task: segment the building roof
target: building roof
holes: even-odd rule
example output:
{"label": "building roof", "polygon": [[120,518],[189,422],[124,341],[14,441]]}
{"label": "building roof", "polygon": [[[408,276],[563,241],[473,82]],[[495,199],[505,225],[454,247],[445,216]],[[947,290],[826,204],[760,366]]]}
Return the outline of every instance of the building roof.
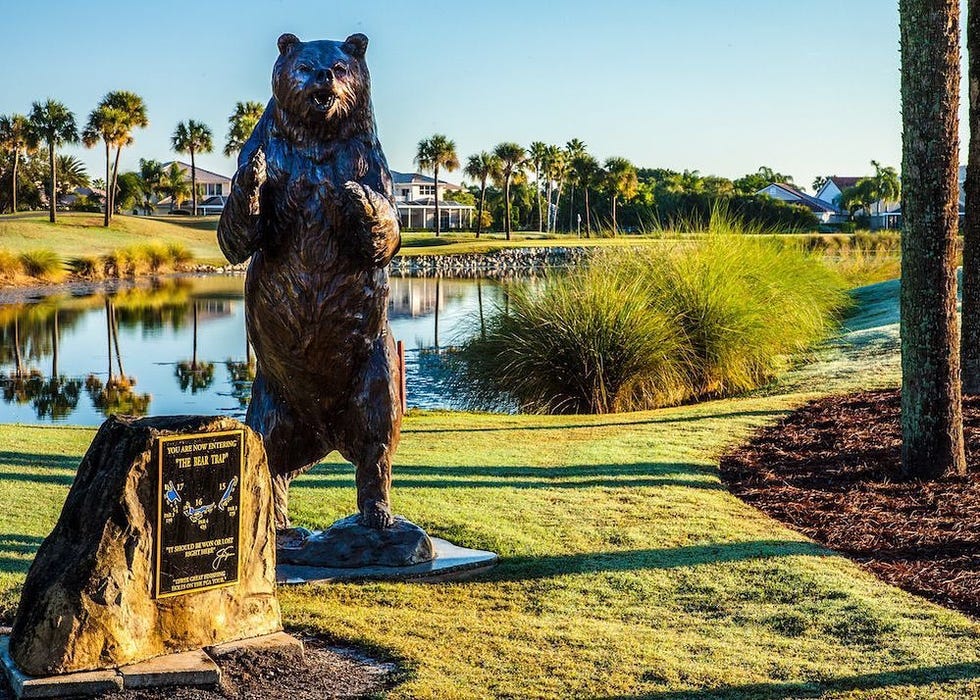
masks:
{"label": "building roof", "polygon": [[807,207],[812,211],[822,213],[837,213],[837,209],[828,203],[800,191],[793,186],[787,183],[773,183],[755,194],[763,193],[765,189],[775,186],[785,191],[794,197],[800,203]]}
{"label": "building roof", "polygon": [[[397,206],[407,206],[430,207],[434,207],[435,201],[434,197],[429,196],[410,201],[395,202]],[[440,199],[439,205],[441,209],[476,209],[473,205],[462,204],[454,201],[448,201]]]}
{"label": "building roof", "polygon": [[842,176],[833,176],[828,179],[834,183],[841,192],[848,188],[856,185],[859,180],[863,179],[862,177]]}
{"label": "building roof", "polygon": [[[413,184],[420,185],[435,185],[434,178],[418,173],[404,173],[392,170],[391,173],[393,185],[409,185]],[[442,187],[446,189],[458,190],[462,189],[460,186],[446,181],[441,178],[439,182]]]}
{"label": "building roof", "polygon": [[[219,183],[226,183],[231,181],[231,177],[227,176],[204,169],[199,166],[195,166],[195,174],[198,184]],[[188,180],[190,179],[191,165],[182,161],[171,161],[161,164],[164,170],[168,169],[172,162],[176,162],[179,167],[184,171]]]}

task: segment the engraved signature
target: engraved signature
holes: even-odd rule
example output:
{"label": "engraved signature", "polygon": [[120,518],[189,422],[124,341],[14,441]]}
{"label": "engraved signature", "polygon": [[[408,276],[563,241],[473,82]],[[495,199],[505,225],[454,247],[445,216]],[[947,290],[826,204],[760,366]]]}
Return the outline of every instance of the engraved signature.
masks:
{"label": "engraved signature", "polygon": [[218,570],[221,563],[235,555],[233,544],[216,551],[212,566],[213,570]]}

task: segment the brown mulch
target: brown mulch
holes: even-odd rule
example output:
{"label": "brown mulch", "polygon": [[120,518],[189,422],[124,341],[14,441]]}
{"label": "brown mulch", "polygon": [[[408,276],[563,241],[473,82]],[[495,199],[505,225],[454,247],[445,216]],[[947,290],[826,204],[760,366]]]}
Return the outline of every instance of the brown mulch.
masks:
{"label": "brown mulch", "polygon": [[722,478],[736,496],[817,541],[853,559],[885,581],[941,604],[980,618],[980,397],[964,399],[964,425],[968,466],[976,471],[965,477],[948,477],[930,482],[902,480],[900,473],[901,447],[900,392],[888,390],[827,397],[805,405],[775,425],[763,429],[746,444],[725,455],[721,462]]}
{"label": "brown mulch", "polygon": [[[240,653],[215,659],[223,674],[219,688],[176,687],[115,692],[102,695],[105,700],[227,700],[231,699],[270,700],[285,698],[292,700],[326,700],[376,697],[397,683],[397,667],[393,664],[379,662],[356,650],[331,646],[323,640],[293,633],[304,641],[305,651],[302,658],[290,653]],[[11,700],[14,696],[0,671],[0,700]]]}

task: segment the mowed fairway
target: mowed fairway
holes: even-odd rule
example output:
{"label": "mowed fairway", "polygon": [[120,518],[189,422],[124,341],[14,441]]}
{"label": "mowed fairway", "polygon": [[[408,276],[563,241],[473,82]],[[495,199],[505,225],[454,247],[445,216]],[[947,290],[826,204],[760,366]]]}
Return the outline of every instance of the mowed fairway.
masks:
{"label": "mowed fairway", "polygon": [[[805,398],[796,395],[715,402],[669,410],[598,417],[548,417],[437,413],[412,414],[406,419],[395,471],[395,509],[437,535],[471,547],[494,550],[503,557],[496,570],[465,582],[424,584],[374,583],[281,588],[287,626],[316,632],[400,662],[405,674],[391,697],[790,698],[815,696],[877,698],[963,698],[980,693],[980,627],[964,617],[882,584],[850,562],[807,541],[730,496],[717,478],[717,457],[725,447]],[[78,460],[94,434],[88,429],[0,426],[0,583],[3,621],[11,620],[18,588],[39,542],[54,524]],[[293,484],[293,516],[298,525],[323,526],[354,509],[353,473],[349,465],[330,460]]]}

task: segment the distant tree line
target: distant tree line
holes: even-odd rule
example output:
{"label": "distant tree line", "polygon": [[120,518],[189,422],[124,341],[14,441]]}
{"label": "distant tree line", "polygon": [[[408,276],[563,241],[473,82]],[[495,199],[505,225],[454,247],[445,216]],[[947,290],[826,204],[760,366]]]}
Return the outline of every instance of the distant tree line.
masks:
{"label": "distant tree line", "polygon": [[[34,103],[28,114],[0,115],[0,213],[48,208],[50,221],[55,223],[58,197],[72,194],[77,188],[91,187],[93,196],[76,196],[70,208],[83,211],[104,212],[103,223],[108,228],[114,213],[128,209],[141,209],[149,214],[157,198],[168,197],[178,206],[191,197],[193,210],[197,213],[196,155],[213,151],[213,134],[206,124],[190,119],[178,123],[171,138],[172,149],[177,153],[190,155],[191,181],[189,187],[181,168],[174,162],[167,170],[156,160],[140,159],[139,170],[121,173],[119,165],[122,149],[134,143],[134,131],[150,125],[145,102],[139,95],[128,91],[111,91],[100,100],[80,128],[75,114],[62,103],[52,99]],[[259,102],[239,102],[230,116],[224,154],[229,157],[241,149],[265,109]],[[105,178],[91,179],[82,162],[73,156],[60,155],[56,152],[62,146],[81,142],[88,148],[103,147],[105,155]]]}

